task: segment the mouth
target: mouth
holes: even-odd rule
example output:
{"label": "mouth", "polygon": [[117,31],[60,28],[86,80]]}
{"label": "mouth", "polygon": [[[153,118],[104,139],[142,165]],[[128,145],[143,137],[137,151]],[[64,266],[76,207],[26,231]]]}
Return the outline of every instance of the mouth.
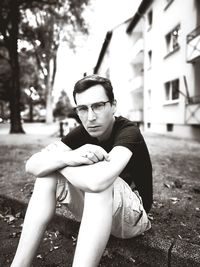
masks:
{"label": "mouth", "polygon": [[96,130],[100,128],[100,126],[96,125],[92,125],[94,126],[88,126],[87,129],[90,130]]}

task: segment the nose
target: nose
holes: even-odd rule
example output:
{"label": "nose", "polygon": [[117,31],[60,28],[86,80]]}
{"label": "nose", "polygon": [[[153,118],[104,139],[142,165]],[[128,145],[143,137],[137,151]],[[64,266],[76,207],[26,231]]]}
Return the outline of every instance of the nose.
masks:
{"label": "nose", "polygon": [[91,107],[89,108],[88,109],[88,121],[92,121],[96,119],[96,115],[92,109]]}

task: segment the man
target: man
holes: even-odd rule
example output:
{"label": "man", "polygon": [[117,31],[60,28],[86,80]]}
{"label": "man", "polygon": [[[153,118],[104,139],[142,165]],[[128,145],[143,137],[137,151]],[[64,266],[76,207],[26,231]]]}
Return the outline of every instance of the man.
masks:
{"label": "man", "polygon": [[[55,211],[56,201],[56,193],[61,187],[61,193],[59,193],[58,200],[65,202],[77,220],[81,221],[73,263],[73,267],[93,267],[98,265],[109,238],[110,234],[122,238],[131,238],[144,232],[150,228],[150,223],[147,216],[152,204],[152,167],[148,151],[144,140],[138,128],[130,121],[122,117],[115,117],[116,104],[111,83],[108,79],[96,75],[92,75],[83,78],[75,84],[73,95],[77,105],[76,110],[82,124],[76,128],[61,140],[48,146],[40,152],[33,155],[26,163],[26,170],[37,177],[33,193],[27,210],[22,233],[16,254],[11,267],[26,267],[30,266],[47,225]],[[65,189],[67,183],[67,192]]]}

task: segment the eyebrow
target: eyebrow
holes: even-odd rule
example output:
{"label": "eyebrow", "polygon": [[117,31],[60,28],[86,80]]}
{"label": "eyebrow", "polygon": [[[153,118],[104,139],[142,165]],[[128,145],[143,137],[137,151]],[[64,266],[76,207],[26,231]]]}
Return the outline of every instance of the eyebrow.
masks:
{"label": "eyebrow", "polygon": [[86,107],[90,106],[101,103],[108,102],[106,101],[99,101],[94,103],[93,103],[89,105],[83,105],[85,104],[79,105],[75,106],[77,107]]}

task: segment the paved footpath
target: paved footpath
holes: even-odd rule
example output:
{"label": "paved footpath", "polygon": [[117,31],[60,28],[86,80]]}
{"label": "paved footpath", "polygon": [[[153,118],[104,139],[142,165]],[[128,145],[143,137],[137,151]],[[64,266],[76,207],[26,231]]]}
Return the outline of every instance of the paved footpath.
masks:
{"label": "paved footpath", "polygon": [[7,124],[0,124],[0,144],[5,145],[22,145],[26,144],[37,143],[36,144],[41,142],[45,145],[59,138],[59,123],[48,124],[44,123],[24,123],[23,125],[23,129],[24,129],[26,134],[9,134],[9,131],[10,125],[6,123]]}

